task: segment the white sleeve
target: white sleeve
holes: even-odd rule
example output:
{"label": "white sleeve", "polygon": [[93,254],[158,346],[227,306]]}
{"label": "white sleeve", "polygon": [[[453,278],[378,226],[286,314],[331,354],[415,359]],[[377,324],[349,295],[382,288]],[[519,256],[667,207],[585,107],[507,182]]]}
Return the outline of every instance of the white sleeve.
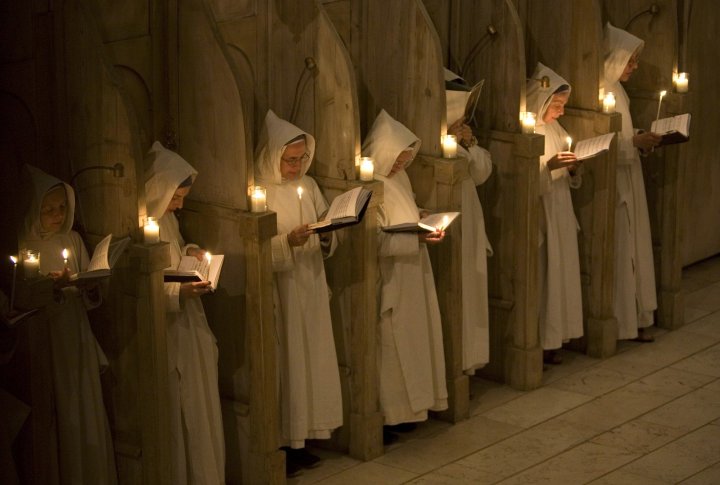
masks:
{"label": "white sleeve", "polygon": [[166,312],[173,312],[175,313],[180,311],[180,289],[181,283],[175,282],[171,283],[164,283],[164,287],[166,308]]}
{"label": "white sleeve", "polygon": [[294,254],[292,248],[289,244],[287,234],[281,234],[272,237],[271,242],[272,263],[273,271],[275,272],[288,271],[294,269]]}

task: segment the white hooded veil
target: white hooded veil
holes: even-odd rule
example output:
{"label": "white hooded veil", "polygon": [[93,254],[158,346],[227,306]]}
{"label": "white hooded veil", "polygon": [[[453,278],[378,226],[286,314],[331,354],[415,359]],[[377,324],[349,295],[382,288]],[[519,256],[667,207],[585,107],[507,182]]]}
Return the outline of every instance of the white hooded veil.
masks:
{"label": "white hooded veil", "polygon": [[25,169],[28,179],[30,187],[28,188],[30,199],[22,233],[18,236],[21,242],[20,246],[23,246],[22,242],[32,239],[46,239],[50,234],[42,228],[40,217],[40,209],[44,198],[46,194],[57,187],[64,187],[67,201],[66,214],[65,220],[62,227],[56,232],[60,234],[68,234],[71,230],[74,222],[75,200],[75,196],[73,188],[69,185],[39,169],[29,165],[25,165]]}
{"label": "white hooded veil", "polygon": [[165,212],[175,192],[182,182],[191,176],[194,180],[198,172],[178,154],[165,148],[160,142],[156,140],[149,151],[148,156],[153,157],[151,165],[145,172],[145,186],[148,215],[159,219]]}
{"label": "white hooded veil", "polygon": [[281,184],[286,182],[282,179],[280,168],[280,160],[289,142],[299,136],[304,135],[309,159],[303,162],[299,178],[306,174],[313,160],[315,149],[315,141],[314,137],[293,124],[278,117],[273,111],[269,109],[265,119],[255,154],[256,164],[256,176],[260,184]]}

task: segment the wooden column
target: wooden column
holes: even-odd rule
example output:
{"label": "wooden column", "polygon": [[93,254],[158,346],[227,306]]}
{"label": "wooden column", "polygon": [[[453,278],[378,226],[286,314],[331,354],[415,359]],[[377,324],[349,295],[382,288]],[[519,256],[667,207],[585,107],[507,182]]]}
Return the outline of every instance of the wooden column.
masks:
{"label": "wooden column", "polygon": [[503,216],[508,218],[509,223],[514,225],[513,250],[515,263],[513,276],[514,298],[505,346],[504,369],[505,382],[516,389],[529,390],[539,387],[542,382],[542,350],[539,341],[538,295],[538,218],[540,201],[538,192],[539,180],[539,158],[544,151],[544,137],[539,135],[528,135],[512,134],[513,150],[512,166],[509,175],[514,179],[513,188],[515,192]]}
{"label": "wooden column", "polygon": [[[448,409],[438,414],[441,419],[454,423],[469,418],[469,378],[463,371],[462,332],[463,328],[462,275],[462,229],[460,219],[456,219],[447,231],[445,240],[441,244],[428,247],[431,260],[442,321],[442,326],[448,396]],[[410,168],[409,173],[418,196],[419,205],[434,211],[461,211],[462,200],[461,185],[463,180],[469,177],[467,158],[449,159],[420,155]],[[423,198],[423,186],[428,183],[433,184],[430,200]],[[432,176],[425,172],[432,169]]]}
{"label": "wooden column", "polygon": [[[583,162],[581,188],[571,190],[575,212],[580,225],[579,242],[581,281],[583,292],[583,311],[585,323],[585,335],[578,347],[592,357],[604,358],[613,355],[617,349],[618,325],[614,315],[614,251],[615,241],[614,232],[616,208],[616,173],[617,137],[612,143],[609,151]],[[566,108],[566,114],[560,121],[577,141],[608,133],[621,131],[621,114],[604,114],[593,110]]]}
{"label": "wooden column", "polygon": [[335,433],[339,447],[348,449],[350,456],[362,460],[370,460],[383,454],[382,429],[384,420],[379,407],[379,376],[377,363],[378,339],[378,312],[377,289],[378,274],[377,235],[377,208],[383,200],[383,184],[379,182],[361,182],[315,177],[327,195],[338,194],[361,185],[374,192],[361,223],[343,230],[338,236],[343,240],[334,256],[326,261],[327,270],[333,295],[333,324],[343,391],[344,426]]}
{"label": "wooden column", "polygon": [[132,264],[138,268],[136,283],[137,287],[136,313],[137,317],[138,363],[138,382],[139,398],[143,401],[140,417],[142,480],[145,484],[165,484],[172,485],[171,474],[170,420],[168,411],[170,407],[169,382],[167,347],[167,328],[163,274],[163,269],[170,265],[169,247],[166,242],[153,245],[133,245],[130,255]]}
{"label": "wooden column", "polygon": [[[671,145],[655,151],[661,179],[656,182],[660,187],[659,200],[655,200],[660,207],[661,213],[659,217],[660,226],[659,230],[660,238],[659,262],[656,266],[657,270],[656,281],[659,287],[658,298],[657,326],[668,329],[675,329],[684,325],[684,299],[682,289],[682,251],[685,198],[691,195],[684,192],[686,186],[686,162],[689,158],[689,141],[683,144]],[[690,102],[688,94],[668,93],[666,100],[666,117],[688,112]]]}
{"label": "wooden column", "polygon": [[279,450],[279,410],[277,356],[277,338],[273,307],[273,279],[271,249],[271,239],[277,232],[276,214],[272,212],[259,213],[239,212],[240,236],[244,242],[246,270],[246,310],[245,319],[250,372],[249,399],[249,422],[250,436],[248,469],[242,471],[245,483],[270,484],[285,484],[285,454]]}

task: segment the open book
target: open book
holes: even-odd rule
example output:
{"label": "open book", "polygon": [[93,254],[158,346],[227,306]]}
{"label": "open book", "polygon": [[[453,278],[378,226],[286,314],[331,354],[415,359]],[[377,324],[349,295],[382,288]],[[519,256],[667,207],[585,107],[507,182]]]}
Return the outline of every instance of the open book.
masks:
{"label": "open book", "polygon": [[461,212],[442,212],[440,213],[431,214],[417,222],[404,223],[382,227],[382,231],[390,233],[398,233],[407,232],[411,233],[434,232],[446,229]]}
{"label": "open book", "polygon": [[112,273],[112,269],[130,241],[130,237],[125,237],[111,244],[112,237],[111,233],[99,242],[95,249],[90,262],[86,270],[70,276],[70,281],[84,281],[109,277]]}
{"label": "open book", "polygon": [[218,287],[218,282],[224,259],[224,255],[213,254],[209,258],[205,257],[199,260],[194,256],[183,256],[177,269],[175,270],[166,269],[164,272],[164,282],[178,282],[183,283],[192,282],[209,281],[213,290]]}
{"label": "open book", "polygon": [[656,120],[652,123],[650,131],[663,136],[659,146],[688,142],[689,137],[690,113],[686,113],[678,116]]}
{"label": "open book", "polygon": [[[451,89],[446,90],[447,123],[450,124],[463,117],[465,124],[472,125],[474,121],[476,111],[482,91],[484,80],[482,80],[471,87],[459,84],[455,84]],[[446,82],[446,88],[449,83]]]}
{"label": "open book", "polygon": [[336,197],[332,202],[324,220],[307,225],[309,229],[313,229],[317,233],[328,232],[359,223],[362,219],[369,203],[373,191],[360,187],[356,187]]}
{"label": "open book", "polygon": [[609,150],[612,140],[616,133],[609,133],[603,135],[583,140],[577,143],[574,152],[578,160],[582,160],[593,157],[604,151]]}

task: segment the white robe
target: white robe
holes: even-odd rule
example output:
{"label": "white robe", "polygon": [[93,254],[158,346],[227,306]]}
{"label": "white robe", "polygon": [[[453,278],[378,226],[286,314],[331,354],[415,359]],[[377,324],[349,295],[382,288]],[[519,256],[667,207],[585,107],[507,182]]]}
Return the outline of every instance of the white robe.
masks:
{"label": "white robe", "polygon": [[619,135],[616,187],[615,260],[614,314],[618,321],[619,339],[631,339],[637,337],[639,329],[653,325],[653,313],[657,306],[654,265],[649,214],[642,170],[642,165],[637,150],[631,143],[634,132],[629,107],[629,98],[619,82],[605,88],[615,93],[616,101],[616,111],[622,114],[623,128]]}
{"label": "white robe", "polygon": [[[303,207],[303,224],[315,222],[329,207],[312,177],[303,176],[300,181],[267,185],[267,208],[276,212],[278,233],[272,240],[272,261],[275,274],[275,310],[280,346],[282,421],[282,437],[292,448],[302,448],[306,439],[330,439],[331,431],[341,426],[343,421],[340,382],[329,304],[329,297],[319,236],[314,233],[302,247],[290,247],[286,235],[301,224],[299,204]],[[299,184],[304,190],[301,203],[298,197],[297,188]]]}
{"label": "white robe", "polygon": [[[185,484],[224,484],[225,454],[218,380],[218,350],[215,338],[207,322],[201,300],[197,298],[191,298],[181,302],[179,296],[180,283],[166,283],[165,287],[168,330],[167,339],[170,390],[171,396],[171,444],[173,456],[172,483]],[[170,243],[171,268],[177,268],[182,257],[192,245],[186,245],[179,231],[177,219],[174,214],[166,213],[158,220],[161,240]]]}
{"label": "white robe", "polygon": [[489,153],[481,147],[473,146],[467,150],[459,146],[457,155],[468,159],[471,178],[464,180],[462,184],[462,266],[463,341],[463,369],[466,374],[474,374],[475,370],[484,366],[489,360],[489,320],[487,270],[487,257],[492,255],[492,248],[486,235],[483,211],[477,193],[476,186],[483,184],[492,173],[492,162]]}
{"label": "white robe", "polygon": [[[379,231],[378,250],[381,279],[379,371],[380,375],[380,402],[386,425],[427,420],[427,410],[441,411],[448,408],[441,320],[431,265],[426,245],[420,244],[416,234],[390,234]],[[378,223],[380,227],[419,219],[419,212],[414,200],[411,186],[405,170],[389,178],[378,176],[385,184],[384,202],[378,214]],[[409,217],[402,217],[400,213],[406,213]]]}
{"label": "white robe", "polygon": [[616,175],[615,271],[614,290],[614,314],[618,322],[619,339],[631,339],[638,337],[638,328],[648,327],[653,324],[653,313],[657,306],[653,252],[649,216],[641,163],[637,149],[633,144],[634,129],[629,107],[629,99],[620,81],[623,72],[632,55],[640,52],[644,45],[644,41],[627,32],[608,23],[604,32],[604,50],[605,54],[603,87],[606,92],[614,92],[616,100],[616,111],[622,115],[622,128],[618,137],[618,155]]}
{"label": "white robe", "polygon": [[[100,377],[100,368],[107,366],[107,360],[92,331],[86,310],[100,305],[100,298],[94,301],[75,286],[61,289],[62,299],[45,307],[48,317],[53,369],[53,384],[57,422],[60,483],[70,485],[90,483],[113,484],[117,482],[112,439],[106,412],[104,407]],[[83,242],[78,233],[72,230],[75,201],[72,187],[33,167],[25,166],[32,182],[32,204],[20,236],[19,248],[40,251],[40,274],[46,274],[52,271],[62,271],[65,266],[61,252],[65,248],[70,251],[67,266],[73,274],[88,268],[89,258]],[[49,190],[62,184],[66,193],[66,216],[62,227],[55,233],[45,233],[40,222],[40,209],[43,198]]]}
{"label": "white robe", "polygon": [[579,227],[573,208],[570,190],[572,180],[572,187],[578,187],[580,180],[579,176],[571,177],[567,169],[563,168],[551,172],[547,167],[547,161],[559,152],[565,150],[567,132],[556,121],[548,125],[542,123],[537,126],[536,133],[545,134],[545,153],[540,159],[541,214],[540,221],[539,256],[539,285],[540,339],[542,348],[547,350],[560,348],[563,342],[583,336],[582,298],[577,234]]}

